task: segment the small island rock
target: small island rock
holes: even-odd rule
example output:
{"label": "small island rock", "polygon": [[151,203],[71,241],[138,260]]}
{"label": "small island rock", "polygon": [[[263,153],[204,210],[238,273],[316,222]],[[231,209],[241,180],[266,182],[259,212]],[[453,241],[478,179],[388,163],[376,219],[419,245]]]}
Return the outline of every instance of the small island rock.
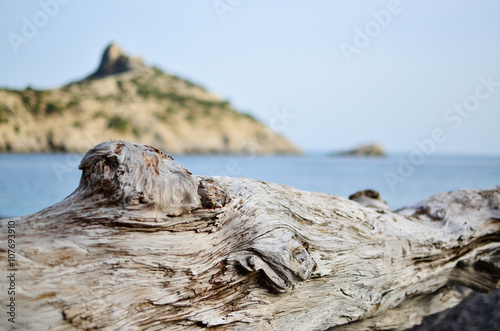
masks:
{"label": "small island rock", "polygon": [[330,155],[335,156],[385,156],[386,154],[383,148],[378,144],[365,144],[349,150],[338,152],[333,153]]}

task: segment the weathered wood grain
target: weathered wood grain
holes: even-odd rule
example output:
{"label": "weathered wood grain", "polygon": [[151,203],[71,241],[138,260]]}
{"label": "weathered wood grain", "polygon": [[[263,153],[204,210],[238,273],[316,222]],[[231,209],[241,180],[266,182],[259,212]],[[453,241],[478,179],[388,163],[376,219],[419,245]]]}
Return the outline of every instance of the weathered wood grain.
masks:
{"label": "weathered wood grain", "polygon": [[[403,329],[419,323],[423,317],[457,304],[469,293],[464,287],[487,293],[498,287],[500,276],[500,188],[481,191],[467,189],[435,195],[420,203],[394,212],[372,191],[359,192],[351,198],[363,204],[336,196],[302,191],[287,186],[244,178],[194,176],[170,157],[153,148],[121,141],[108,141],[90,150],[81,161],[82,178],[79,187],[67,198],[51,207],[29,216],[2,220],[0,250],[6,247],[7,221],[15,222],[17,282],[16,289],[17,317],[15,326],[20,329],[55,330],[91,329],[120,330],[181,330],[214,327],[218,330],[364,330]],[[0,298],[4,317],[7,292],[2,287]],[[3,250],[0,255],[1,267],[6,271],[7,255]],[[13,327],[5,318],[0,318],[0,328]]]}

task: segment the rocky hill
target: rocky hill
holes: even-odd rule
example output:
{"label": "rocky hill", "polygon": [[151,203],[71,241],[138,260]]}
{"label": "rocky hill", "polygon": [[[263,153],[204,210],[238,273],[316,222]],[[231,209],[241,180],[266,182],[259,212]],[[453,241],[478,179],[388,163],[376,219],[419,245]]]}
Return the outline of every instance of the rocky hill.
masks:
{"label": "rocky hill", "polygon": [[154,146],[166,152],[176,154],[197,153],[201,154],[210,153],[239,154],[249,153],[268,154],[293,154],[300,153],[299,149],[282,136],[273,132],[249,115],[236,112],[227,101],[222,100],[202,87],[187,80],[164,72],[157,68],[146,66],[141,59],[128,56],[114,43],[105,49],[100,65],[95,72],[83,80],[69,84],[58,89],[40,90],[29,88],[22,90],[0,89],[0,152],[49,152],[56,151],[83,152],[100,142],[111,139],[122,139]]}
{"label": "rocky hill", "polygon": [[377,144],[364,144],[352,149],[338,152],[331,153],[330,155],[333,156],[375,156],[379,157],[381,156],[385,156],[386,154],[384,150],[381,145]]}

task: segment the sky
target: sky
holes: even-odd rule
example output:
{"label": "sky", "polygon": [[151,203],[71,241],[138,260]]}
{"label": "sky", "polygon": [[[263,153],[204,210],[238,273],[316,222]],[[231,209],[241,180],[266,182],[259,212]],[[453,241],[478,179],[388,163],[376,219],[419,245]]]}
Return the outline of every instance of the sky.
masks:
{"label": "sky", "polygon": [[120,1],[69,0],[13,1],[0,0],[0,87],[17,88],[33,87],[43,89],[54,88],[84,77],[97,68],[103,49],[111,42],[117,42],[127,54],[143,57],[145,62],[198,83],[230,102],[237,110],[251,114],[270,127],[279,117],[284,125],[272,127],[306,151],[337,151],[372,142],[380,143],[389,153],[462,154],[500,154],[500,2],[495,0],[470,1],[460,0],[319,1],[277,0]]}

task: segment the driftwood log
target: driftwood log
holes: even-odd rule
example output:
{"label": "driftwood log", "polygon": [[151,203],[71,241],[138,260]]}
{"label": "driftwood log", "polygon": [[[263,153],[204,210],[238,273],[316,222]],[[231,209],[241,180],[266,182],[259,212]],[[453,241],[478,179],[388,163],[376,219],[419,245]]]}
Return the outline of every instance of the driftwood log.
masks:
{"label": "driftwood log", "polygon": [[[372,191],[359,192],[348,200],[337,196],[303,191],[282,185],[244,178],[194,176],[170,157],[151,147],[120,141],[110,141],[97,145],[85,155],[81,163],[82,177],[78,188],[66,199],[35,214],[1,221],[1,264],[4,271],[14,270],[14,294],[10,294],[2,276],[0,328],[42,330],[102,329],[109,330],[180,330],[213,327],[218,330],[358,330],[404,329],[419,323],[423,317],[458,304],[470,291],[488,292],[498,288],[500,275],[500,187],[482,191],[468,189],[435,195],[420,203],[394,212]],[[15,303],[15,323],[8,321],[12,297]],[[15,239],[14,250],[6,249]]]}

